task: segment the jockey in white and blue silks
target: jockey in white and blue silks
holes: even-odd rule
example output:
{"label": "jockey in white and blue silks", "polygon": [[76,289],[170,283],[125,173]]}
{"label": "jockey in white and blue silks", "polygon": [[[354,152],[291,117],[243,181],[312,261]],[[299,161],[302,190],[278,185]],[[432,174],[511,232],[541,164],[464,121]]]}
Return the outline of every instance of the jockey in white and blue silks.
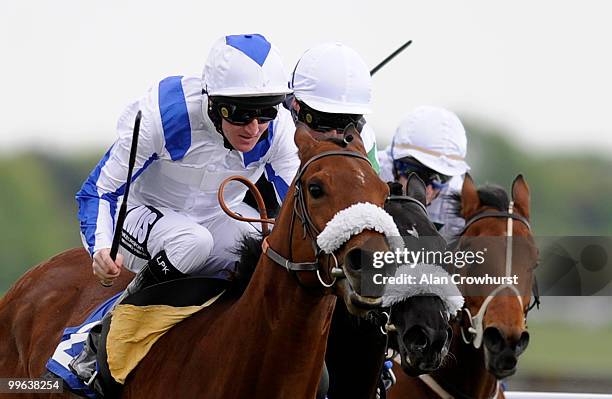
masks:
{"label": "jockey in white and blue silks", "polygon": [[400,122],[390,146],[378,153],[381,166],[380,176],[385,181],[398,181],[405,184],[407,174],[414,171],[426,183],[427,208],[430,219],[436,226],[443,237],[449,241],[462,230],[465,221],[454,213],[455,205],[451,199],[452,194],[461,191],[465,174],[470,168],[465,160],[467,147],[466,132],[459,118],[452,112],[442,108],[430,106],[419,106]]}
{"label": "jockey in white and blue silks", "polygon": [[[174,76],[161,80],[145,96],[128,106],[119,119],[117,128],[119,137],[87,179],[77,194],[82,241],[93,258],[93,273],[106,285],[117,277],[124,266],[137,274],[116,304],[126,296],[150,285],[188,275],[204,275],[224,278],[232,271],[238,257],[233,251],[238,239],[245,234],[257,232],[253,225],[232,219],[223,212],[217,200],[217,191],[224,178],[238,174],[255,182],[264,172],[275,189],[280,204],[299,166],[299,160],[294,142],[295,127],[290,113],[280,105],[288,92],[287,76],[278,50],[259,34],[226,36],[218,40],[209,53],[202,78]],[[124,191],[134,120],[138,110],[142,111],[138,149],[120,250],[115,262],[109,257],[119,202]],[[95,345],[93,328],[84,349],[70,364],[70,369],[84,381],[95,380]],[[254,210],[242,202],[247,188],[238,184],[229,184],[224,192],[228,207],[245,216],[259,217]]]}
{"label": "jockey in white and blue silks", "polygon": [[353,49],[339,42],[329,42],[314,46],[306,51],[297,62],[291,77],[290,86],[293,90],[293,96],[287,104],[296,122],[301,122],[310,128],[312,134],[315,138],[341,136],[345,128],[350,124],[355,125],[360,134],[370,162],[375,171],[379,174],[379,164],[377,158],[376,138],[373,130],[362,116],[371,112],[371,98],[372,80],[367,66],[360,55]]}
{"label": "jockey in white and blue silks", "polygon": [[[138,110],[143,111],[136,162],[120,252],[128,269],[137,272],[158,252],[165,251],[168,262],[183,274],[222,275],[238,259],[229,250],[242,233],[255,230],[251,225],[232,220],[223,213],[217,201],[217,190],[222,180],[231,175],[242,175],[255,182],[263,172],[274,186],[280,203],[299,165],[293,138],[295,128],[289,113],[278,105],[288,91],[285,72],[278,51],[261,35],[237,35],[222,38],[215,44],[208,58],[202,79],[176,76],[161,80],[143,97],[129,106],[120,117],[117,127],[119,138],[102,159],[77,194],[82,237],[85,246],[94,257],[99,251],[110,248],[118,204],[124,189],[134,118]],[[225,196],[227,204],[242,213],[254,212],[241,204],[246,188],[238,183],[227,186]],[[259,111],[271,112],[279,115],[265,115],[260,119]],[[100,278],[113,278],[111,273]]]}

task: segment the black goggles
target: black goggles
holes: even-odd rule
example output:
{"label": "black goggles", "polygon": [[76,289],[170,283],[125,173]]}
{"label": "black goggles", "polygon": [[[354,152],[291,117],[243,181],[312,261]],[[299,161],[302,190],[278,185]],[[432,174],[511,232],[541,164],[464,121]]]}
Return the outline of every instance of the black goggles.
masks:
{"label": "black goggles", "polygon": [[447,176],[439,173],[415,161],[414,162],[403,160],[394,160],[394,169],[398,176],[408,177],[411,173],[415,173],[423,180],[426,185],[431,185],[435,190],[440,190],[448,186],[448,183],[452,176]]}
{"label": "black goggles", "polygon": [[313,109],[301,101],[298,101],[299,107],[298,120],[304,123],[313,130],[319,132],[326,132],[336,130],[341,133],[352,123],[360,134],[364,123],[360,123],[363,115],[353,114],[341,114],[327,113]]}
{"label": "black goggles", "polygon": [[266,106],[255,108],[232,104],[222,103],[214,103],[214,106],[220,116],[228,122],[234,125],[245,125],[250,123],[256,118],[259,124],[263,124],[271,121],[275,119],[278,113],[278,106]]}

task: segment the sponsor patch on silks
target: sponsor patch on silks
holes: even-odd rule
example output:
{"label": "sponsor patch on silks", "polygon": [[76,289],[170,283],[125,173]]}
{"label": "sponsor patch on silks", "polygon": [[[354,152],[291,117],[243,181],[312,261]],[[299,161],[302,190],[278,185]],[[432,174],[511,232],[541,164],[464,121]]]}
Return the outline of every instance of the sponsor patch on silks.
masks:
{"label": "sponsor patch on silks", "polygon": [[112,307],[122,292],[121,291],[109,299],[101,305],[79,326],[65,328],[60,342],[52,356],[48,361],[46,365],[47,369],[59,377],[63,379],[71,390],[78,394],[92,398],[96,397],[94,391],[90,389],[72,373],[68,365],[82,350],[88,334],[92,327],[100,323],[103,317]]}
{"label": "sponsor patch on silks", "polygon": [[147,244],[151,229],[155,224],[163,215],[159,210],[149,206],[130,208],[122,231],[121,242],[122,246],[137,257],[148,260],[152,258],[147,248]]}

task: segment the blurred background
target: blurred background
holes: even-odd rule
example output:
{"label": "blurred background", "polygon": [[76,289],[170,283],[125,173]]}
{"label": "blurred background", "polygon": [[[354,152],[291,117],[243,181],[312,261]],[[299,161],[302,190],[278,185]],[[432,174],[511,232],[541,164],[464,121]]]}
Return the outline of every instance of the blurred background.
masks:
{"label": "blurred background", "polygon": [[[516,174],[523,173],[532,191],[532,222],[535,234],[543,236],[612,235],[612,122],[610,110],[612,88],[611,3],[605,1],[557,2],[550,0],[531,2],[521,0],[505,4],[485,2],[420,2],[312,1],[305,3],[235,1],[231,2],[75,1],[8,0],[0,3],[0,189],[0,295],[29,268],[63,250],[80,245],[74,195],[105,150],[115,140],[114,125],[123,107],[138,97],[160,78],[171,75],[199,75],[213,40],[225,34],[261,32],[280,49],[289,72],[304,50],[322,41],[337,40],[354,47],[372,67],[410,38],[415,42],[374,77],[374,113],[368,118],[377,132],[379,148],[386,148],[401,117],[420,104],[440,105],[458,113],[468,132],[468,160],[477,183],[497,183],[508,189]],[[510,388],[558,391],[612,392],[612,302],[608,296],[591,297],[544,297],[541,309],[529,314],[531,344],[519,363],[519,372],[508,381]]]}

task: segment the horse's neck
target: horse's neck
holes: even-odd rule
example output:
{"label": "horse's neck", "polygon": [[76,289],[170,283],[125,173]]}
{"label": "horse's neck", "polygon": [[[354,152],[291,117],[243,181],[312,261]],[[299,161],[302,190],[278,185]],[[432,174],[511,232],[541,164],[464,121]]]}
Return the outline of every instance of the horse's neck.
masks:
{"label": "horse's neck", "polygon": [[[326,345],[335,301],[335,297],[331,295],[323,295],[320,291],[301,287],[298,283],[297,278],[264,254],[260,259],[247,289],[239,301],[235,310],[240,312],[240,323],[243,330],[247,325],[249,330],[245,331],[252,348],[245,348],[244,356],[248,354],[249,361],[258,365],[257,384],[269,388],[277,386],[280,391],[285,391],[286,387],[300,386],[316,389],[321,373]],[[289,257],[287,239],[274,234],[268,238],[270,246],[284,256]],[[314,397],[314,391],[307,393],[307,396]]]}
{"label": "horse's neck", "polygon": [[498,382],[495,377],[488,372],[485,367],[484,354],[484,348],[476,349],[470,344],[465,344],[458,330],[456,328],[452,338],[451,351],[453,357],[448,362],[447,366],[444,366],[436,371],[432,375],[441,386],[450,390],[456,390],[467,397],[478,399],[485,399],[492,398],[495,394]]}

